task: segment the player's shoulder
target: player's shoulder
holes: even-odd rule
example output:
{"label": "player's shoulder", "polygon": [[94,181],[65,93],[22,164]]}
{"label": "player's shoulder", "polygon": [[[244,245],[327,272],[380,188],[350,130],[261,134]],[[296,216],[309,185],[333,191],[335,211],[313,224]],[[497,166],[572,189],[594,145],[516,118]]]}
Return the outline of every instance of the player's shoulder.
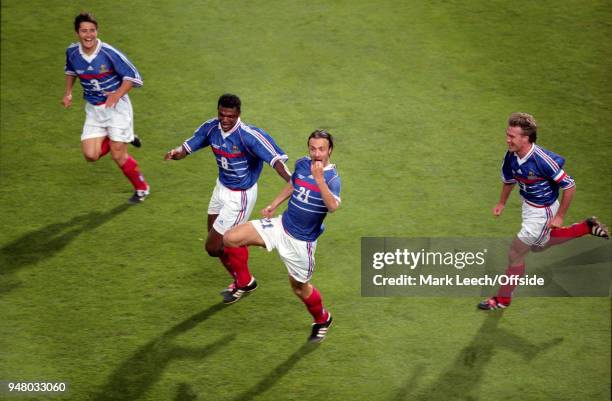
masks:
{"label": "player's shoulder", "polygon": [[214,128],[218,127],[219,120],[215,117],[214,117],[210,119],[209,119],[204,122],[196,129],[196,133],[199,133],[203,135],[209,135],[214,129]]}
{"label": "player's shoulder", "polygon": [[118,49],[108,43],[101,41],[100,42],[100,49],[102,49],[116,53],[121,53]]}
{"label": "player's shoulder", "polygon": [[295,164],[295,168],[296,170],[301,169],[308,169],[310,172],[311,159],[307,155],[296,160]]}
{"label": "player's shoulder", "polygon": [[239,126],[239,130],[245,133],[256,137],[262,135],[268,135],[265,130],[262,129],[254,125],[248,124],[247,124],[241,121]]}
{"label": "player's shoulder", "polygon": [[337,169],[336,164],[329,164],[329,165],[325,167],[325,171],[327,176],[328,176],[328,182],[330,182],[334,180],[340,180],[340,177]]}
{"label": "player's shoulder", "polygon": [[534,145],[534,150],[533,154],[536,159],[540,159],[548,163],[553,165],[552,167],[558,167],[554,165],[555,163],[561,167],[564,165],[565,161],[564,157],[554,152],[535,144]]}
{"label": "player's shoulder", "polygon": [[78,42],[74,42],[74,43],[69,44],[66,50],[66,53],[71,55],[72,54],[79,51],[79,44]]}

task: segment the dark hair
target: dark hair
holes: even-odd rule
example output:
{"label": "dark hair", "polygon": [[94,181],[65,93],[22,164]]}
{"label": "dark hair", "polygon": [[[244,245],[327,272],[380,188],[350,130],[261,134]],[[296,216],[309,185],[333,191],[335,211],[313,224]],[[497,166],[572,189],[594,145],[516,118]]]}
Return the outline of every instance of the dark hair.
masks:
{"label": "dark hair", "polygon": [[332,150],[333,148],[333,138],[331,134],[327,131],[322,129],[318,129],[313,132],[310,135],[308,139],[307,144],[309,144],[310,139],[315,138],[323,138],[328,140],[329,145],[329,149]]}
{"label": "dark hair", "polygon": [[98,28],[98,24],[96,19],[95,19],[94,15],[88,12],[83,12],[76,16],[74,22],[74,27],[76,32],[78,32],[80,27],[81,22],[88,22],[92,23],[96,26],[96,30]]}
{"label": "dark hair", "polygon": [[218,101],[218,107],[230,108],[234,108],[238,110],[239,112],[241,109],[241,101],[239,97],[236,95],[227,93],[222,95],[221,96]]}
{"label": "dark hair", "polygon": [[524,134],[528,136],[530,143],[535,143],[537,139],[537,122],[533,116],[529,114],[520,112],[516,112],[511,114],[508,121],[508,125],[511,127],[519,127],[523,130]]}

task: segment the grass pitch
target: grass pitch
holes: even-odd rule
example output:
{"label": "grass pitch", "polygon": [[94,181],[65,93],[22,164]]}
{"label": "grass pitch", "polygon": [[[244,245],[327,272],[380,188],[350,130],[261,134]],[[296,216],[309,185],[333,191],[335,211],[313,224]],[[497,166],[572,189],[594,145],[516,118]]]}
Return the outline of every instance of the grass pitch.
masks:
{"label": "grass pitch", "polygon": [[[361,236],[444,236],[511,237],[519,228],[519,201],[514,193],[502,218],[492,219],[490,209],[498,199],[506,117],[515,110],[533,113],[541,124],[539,144],[567,157],[566,170],[576,179],[578,191],[566,220],[571,223],[592,214],[612,223],[610,172],[612,109],[611,65],[612,7],[608,2],[446,1],[417,2],[369,1],[224,2],[78,2],[2,1],[1,52],[0,220],[0,381],[68,381],[69,393],[60,396],[0,394],[7,399],[126,400],[601,400],[610,399],[610,300],[606,298],[520,298],[502,315],[476,312],[473,298],[361,298],[359,247]],[[317,348],[303,345],[309,330],[309,316],[288,286],[285,270],[276,255],[253,248],[250,265],[261,286],[255,293],[231,307],[220,307],[218,292],[228,281],[223,267],[202,251],[206,209],[217,169],[207,150],[174,164],[161,161],[165,151],[183,141],[204,120],[214,115],[217,96],[230,90],[243,98],[243,120],[268,130],[294,161],[306,153],[305,138],[316,127],[328,128],[338,139],[333,159],[342,177],[342,207],[326,220],[327,229],[319,242],[314,280],[336,320],[327,340]],[[146,86],[131,93],[137,130],[145,146],[133,152],[154,191],[145,204],[127,208],[130,187],[109,158],[88,165],[80,155],[79,136],[84,116],[80,100],[69,111],[62,108],[64,50],[74,39],[71,19],[85,8],[95,13],[100,21],[99,37],[126,53],[142,73]],[[283,186],[269,167],[262,176],[257,211]]]}

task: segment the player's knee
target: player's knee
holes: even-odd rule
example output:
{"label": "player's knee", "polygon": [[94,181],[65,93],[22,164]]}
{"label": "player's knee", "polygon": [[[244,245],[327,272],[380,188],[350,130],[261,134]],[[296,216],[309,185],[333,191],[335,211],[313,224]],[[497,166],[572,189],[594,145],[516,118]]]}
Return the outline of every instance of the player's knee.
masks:
{"label": "player's knee", "polygon": [[111,152],[111,157],[117,164],[121,166],[127,161],[128,157],[129,156],[125,153],[115,152]]}
{"label": "player's knee", "polygon": [[205,245],[205,249],[209,256],[214,257],[218,257],[222,255],[222,247],[218,247],[217,245],[210,243],[206,243]]}
{"label": "player's knee", "polygon": [[239,236],[237,235],[235,230],[229,230],[224,234],[223,238],[223,242],[224,246],[231,247],[236,247],[240,246],[239,241]]}
{"label": "player's knee", "polygon": [[293,286],[292,288],[295,295],[299,297],[299,298],[303,298],[304,292],[304,291],[303,287]]}
{"label": "player's knee", "polygon": [[94,162],[98,160],[99,160],[100,156],[99,153],[83,153],[84,157],[87,162]]}

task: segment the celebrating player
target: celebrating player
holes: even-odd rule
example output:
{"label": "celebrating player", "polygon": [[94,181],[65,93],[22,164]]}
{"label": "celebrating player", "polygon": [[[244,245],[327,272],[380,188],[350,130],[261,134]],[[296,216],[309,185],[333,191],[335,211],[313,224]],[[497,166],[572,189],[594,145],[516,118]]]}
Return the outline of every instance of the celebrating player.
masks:
{"label": "celebrating player", "polygon": [[241,101],[237,95],[225,94],[218,99],[218,117],[205,122],[180,146],[167,152],[164,160],[179,160],[200,149],[210,145],[218,164],[219,176],[208,207],[208,236],[204,247],[210,256],[219,258],[234,280],[222,294],[226,298],[228,294],[233,294],[254,291],[257,287],[256,279],[250,274],[248,267],[248,250],[247,246],[237,247],[223,247],[223,234],[232,227],[247,221],[255,204],[257,195],[257,181],[261,173],[264,161],[272,166],[285,181],[289,181],[290,175],[284,163],[288,158],[269,135],[262,129],[244,124],[240,119]]}
{"label": "celebrating player", "polygon": [[[523,202],[522,207],[522,227],[512,243],[509,253],[509,265],[506,271],[508,277],[523,275],[525,270],[525,257],[530,250],[541,251],[547,248],[590,233],[598,237],[609,238],[608,229],[593,216],[583,221],[567,227],[563,227],[563,220],[575,193],[575,182],[563,169],[565,158],[536,145],[537,124],[533,116],[525,113],[514,113],[510,116],[506,133],[506,141],[509,146],[502,165],[503,185],[499,202],[493,208],[494,217],[501,215],[511,192],[517,182]],[[481,302],[478,307],[485,310],[507,308],[510,304],[513,291],[517,285],[503,285],[495,296]],[[557,201],[560,187],[563,191],[561,202]]]}
{"label": "celebrating player", "polygon": [[66,85],[62,103],[68,109],[72,104],[72,91],[75,80],[79,78],[84,93],[86,118],[81,137],[82,151],[86,161],[93,162],[110,152],[112,158],[132,184],[135,192],[128,202],[135,204],[144,201],[149,194],[150,188],[139,170],[138,164],[134,158],[128,154],[128,143],[133,143],[136,147],[140,147],[140,142],[133,132],[133,112],[128,93],[132,87],[141,87],[143,82],[136,68],[120,51],[98,39],[98,23],[91,13],[81,13],[74,19],[74,27],[80,43],[71,43],[66,52],[66,63],[65,67]]}
{"label": "celebrating player", "polygon": [[[332,315],[323,308],[322,299],[318,290],[309,283],[314,270],[317,239],[323,232],[323,221],[328,212],[333,212],[340,206],[340,180],[335,167],[329,160],[333,149],[333,137],[325,130],[316,130],[308,138],[309,157],[305,157],[296,161],[295,170],[289,183],[262,212],[264,219],[251,221],[240,225],[227,232],[224,238],[225,245],[233,247],[255,245],[266,247],[269,252],[276,248],[289,273],[289,281],[294,292],[304,303],[314,320],[309,342],[318,342],[323,341],[332,322]],[[290,197],[286,211],[280,216],[273,218],[274,210]],[[226,296],[226,303],[235,302],[243,296],[243,292],[238,291]]]}

